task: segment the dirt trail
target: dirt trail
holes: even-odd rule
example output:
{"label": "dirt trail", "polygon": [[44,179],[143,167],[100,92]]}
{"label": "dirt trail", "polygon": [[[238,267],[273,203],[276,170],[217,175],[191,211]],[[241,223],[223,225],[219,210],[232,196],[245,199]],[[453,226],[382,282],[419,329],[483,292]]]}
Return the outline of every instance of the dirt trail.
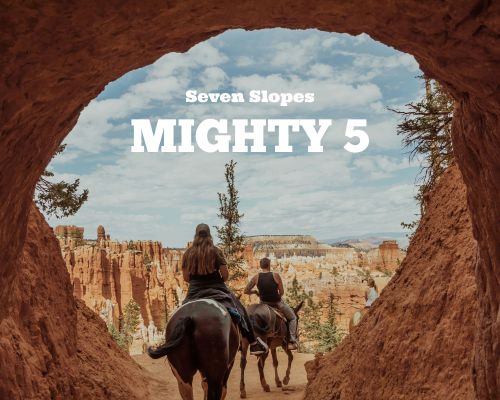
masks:
{"label": "dirt trail", "polygon": [[[301,354],[295,353],[292,367],[290,384],[284,390],[277,388],[274,382],[274,373],[270,357],[266,362],[265,373],[266,379],[271,388],[271,392],[264,392],[260,384],[258,371],[255,357],[249,358],[245,374],[246,378],[246,384],[247,398],[257,400],[264,399],[283,400],[281,399],[294,400],[303,399],[305,385],[307,381],[304,367],[304,363],[314,358],[312,354]],[[145,368],[150,377],[150,388],[151,400],[181,400],[177,388],[177,383],[165,359],[154,360],[145,355],[133,356],[135,361]],[[227,400],[239,399],[239,381],[240,377],[239,356],[238,356],[233,369],[229,380]],[[197,375],[193,383],[195,400],[204,398],[199,375]],[[279,371],[280,377],[282,380],[286,369],[286,355],[282,352],[278,352],[279,365]]]}

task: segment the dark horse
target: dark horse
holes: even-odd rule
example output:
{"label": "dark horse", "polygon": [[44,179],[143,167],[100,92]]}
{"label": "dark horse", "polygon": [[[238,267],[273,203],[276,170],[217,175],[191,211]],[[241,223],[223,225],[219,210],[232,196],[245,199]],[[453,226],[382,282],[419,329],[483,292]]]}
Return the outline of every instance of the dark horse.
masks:
{"label": "dark horse", "polygon": [[169,320],[166,330],[166,342],[157,349],[148,348],[148,355],[155,359],[166,356],[173,373],[177,380],[180,394],[183,400],[193,400],[193,394],[192,383],[194,374],[199,371],[202,378],[202,386],[205,393],[205,399],[212,400],[221,400],[225,398],[228,378],[234,363],[235,357],[240,345],[240,334],[230,315],[225,307],[213,300],[203,299],[186,303],[176,310]]}
{"label": "dark horse", "polygon": [[[269,347],[272,357],[275,374],[275,382],[278,387],[282,387],[283,384],[287,385],[289,383],[293,354],[288,348],[288,335],[286,319],[278,315],[271,306],[264,304],[254,304],[247,307],[247,310],[257,336],[261,338]],[[246,398],[244,374],[247,361],[248,342],[243,339],[241,347],[241,357],[240,366],[241,370],[240,391],[240,398]],[[281,346],[288,357],[288,364],[285,376],[282,383],[278,374],[278,362],[276,349]],[[270,388],[265,379],[264,370],[265,362],[269,353],[259,356],[258,366],[260,381],[264,391],[269,392]],[[298,320],[298,314],[304,303],[302,302],[293,309]]]}

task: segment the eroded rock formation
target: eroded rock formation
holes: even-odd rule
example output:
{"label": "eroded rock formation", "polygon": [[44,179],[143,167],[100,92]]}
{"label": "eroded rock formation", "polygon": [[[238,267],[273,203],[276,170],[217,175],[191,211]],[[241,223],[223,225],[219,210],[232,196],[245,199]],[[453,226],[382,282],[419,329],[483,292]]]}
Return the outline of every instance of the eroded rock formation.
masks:
{"label": "eroded rock formation", "polygon": [[7,274],[3,271],[0,295],[2,302],[0,309],[0,399],[33,399],[72,398],[80,399],[93,398],[147,398],[148,391],[143,370],[118,348],[109,335],[103,322],[82,303],[77,305],[72,293],[72,289],[58,243],[49,227],[38,210],[33,206],[30,212],[27,236],[16,274]]}
{"label": "eroded rock formation", "polygon": [[[141,307],[141,324],[138,330],[138,338],[146,344],[153,344],[163,339],[163,330],[169,313],[177,307],[184,296],[186,285],[182,280],[179,267],[183,250],[163,248],[161,243],[156,241],[128,241],[120,242],[104,238],[104,228],[99,226],[97,232],[97,240],[84,240],[76,247],[72,239],[59,237],[62,253],[73,287],[75,297],[82,300],[108,324],[119,328],[125,307],[132,299]],[[142,346],[133,346],[132,353],[142,352]]]}
{"label": "eroded rock formation", "polygon": [[338,322],[340,327],[347,332],[350,319],[356,310],[363,309],[365,302],[364,294],[366,289],[367,270],[375,280],[380,292],[385,287],[405,256],[405,251],[401,250],[396,241],[384,241],[376,248],[366,251],[351,247],[337,247],[318,242],[315,238],[309,235],[262,235],[248,237],[244,255],[247,262],[249,276],[259,272],[259,261],[263,256],[271,259],[273,269],[280,272],[286,289],[296,276],[307,293],[313,293],[315,299],[325,301],[330,294],[334,294],[338,316]]}
{"label": "eroded rock formation", "polygon": [[[456,158],[466,185],[474,235],[478,242],[480,253],[476,268],[480,306],[474,375],[478,398],[500,398],[500,281],[498,272],[500,268],[500,211],[498,197],[500,190],[500,159],[497,154],[500,135],[499,61],[500,1],[459,2],[447,0],[430,4],[416,0],[397,2],[387,0],[338,2],[314,1],[285,2],[260,0],[245,2],[200,0],[171,3],[151,1],[142,3],[102,2],[95,4],[76,2],[12,2],[2,5],[0,37],[1,60],[0,98],[2,125],[0,139],[0,263],[0,304],[10,304],[11,308],[2,309],[2,324],[12,324],[11,331],[23,330],[26,325],[14,314],[22,305],[27,316],[34,305],[22,303],[12,285],[28,272],[22,257],[34,187],[58,146],[74,125],[83,107],[99,94],[107,83],[134,69],[149,64],[165,53],[186,50],[195,44],[228,29],[239,28],[252,29],[282,27],[299,29],[310,28],[355,34],[365,32],[377,40],[414,55],[425,73],[443,83],[457,101],[452,135]],[[72,307],[63,306],[54,309],[69,326],[56,326],[61,331],[74,329],[74,321],[63,319]],[[44,377],[58,387],[62,391],[67,379],[64,374]],[[51,345],[41,341],[34,354],[52,353]],[[30,381],[28,369],[18,369],[18,381]],[[19,357],[32,357],[27,347],[18,347]],[[4,388],[16,387],[11,380],[5,380]],[[41,273],[38,287],[47,284]],[[26,288],[30,294],[36,290],[35,286]],[[387,360],[394,368],[398,360]]]}
{"label": "eroded rock formation", "polygon": [[406,253],[398,247],[398,243],[394,240],[383,241],[377,248],[366,251],[352,247],[338,247],[318,242],[313,236],[307,235],[262,235],[247,237],[244,255],[247,262],[251,268],[258,268],[260,258],[267,257],[273,262],[279,265],[289,264],[311,264],[317,269],[334,269],[359,267],[374,271],[374,270],[393,272],[398,268]]}
{"label": "eroded rock formation", "polygon": [[458,169],[454,167],[446,172],[434,193],[426,214],[419,227],[401,267],[363,321],[344,341],[336,351],[307,364],[308,381],[306,400],[353,399],[375,399],[398,398],[407,400],[427,398],[440,399],[475,399],[472,372],[473,364],[474,323],[478,308],[474,270],[477,260],[477,245],[472,236],[472,228],[466,202],[466,193]]}
{"label": "eroded rock formation", "polygon": [[[162,339],[162,333],[168,315],[177,307],[184,297],[187,287],[182,278],[180,264],[184,249],[163,248],[161,243],[156,241],[123,241],[104,240],[101,235],[104,229],[101,225],[97,230],[97,240],[81,240],[76,246],[74,238],[58,236],[62,252],[72,283],[75,297],[84,301],[86,305],[97,313],[108,325],[113,324],[117,329],[125,306],[132,299],[140,305],[142,321],[138,331],[138,338],[146,344],[152,344]],[[382,264],[385,259],[390,260],[391,255],[395,254],[403,260],[405,253],[394,243],[389,253],[382,250],[385,245],[367,252],[349,248],[340,248],[322,244],[311,236],[269,236],[258,237],[250,237],[245,252],[245,269],[250,277],[259,271],[259,259],[267,256],[271,257],[273,268],[281,273],[286,289],[297,276],[307,293],[311,292],[317,300],[325,299],[330,293],[334,293],[339,313],[339,324],[346,332],[351,314],[364,306],[365,269],[371,269],[371,274],[375,279],[381,291],[392,275],[384,266],[390,267],[390,263]],[[132,354],[143,351],[140,344],[131,349]],[[58,226],[53,229],[58,232],[64,231],[64,227]],[[259,300],[255,298],[245,299],[249,303]],[[247,284],[244,279],[239,286],[243,287]],[[151,330],[158,333],[151,336]]]}

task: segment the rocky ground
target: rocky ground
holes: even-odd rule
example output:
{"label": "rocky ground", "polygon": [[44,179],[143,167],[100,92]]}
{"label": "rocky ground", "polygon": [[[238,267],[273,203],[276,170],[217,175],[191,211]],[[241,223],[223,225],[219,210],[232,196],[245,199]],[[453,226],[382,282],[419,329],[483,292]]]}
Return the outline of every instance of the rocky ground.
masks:
{"label": "rocky ground", "polygon": [[[266,361],[265,373],[268,384],[271,386],[271,392],[266,393],[261,389],[256,361],[254,357],[250,357],[246,370],[246,390],[248,399],[263,400],[267,399],[278,400],[296,400],[303,399],[305,386],[307,381],[304,367],[304,363],[312,359],[313,355],[296,353],[292,367],[291,378],[290,384],[282,390],[274,385],[274,374],[272,363]],[[181,400],[177,387],[177,383],[165,359],[154,360],[146,355],[133,356],[135,361],[145,369],[146,373],[149,377],[149,391],[151,400]],[[231,374],[228,387],[227,400],[239,399],[239,381],[240,377],[239,360],[239,355]],[[195,400],[203,398],[203,393],[199,376],[197,375],[193,384]],[[280,365],[279,369],[280,377],[284,375],[286,364],[286,357],[283,352],[279,352],[278,355]]]}

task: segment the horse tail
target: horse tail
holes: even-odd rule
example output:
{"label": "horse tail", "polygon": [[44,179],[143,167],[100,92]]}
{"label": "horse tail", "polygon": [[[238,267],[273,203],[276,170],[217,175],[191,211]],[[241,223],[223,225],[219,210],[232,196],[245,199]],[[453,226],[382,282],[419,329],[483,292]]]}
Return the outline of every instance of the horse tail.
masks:
{"label": "horse tail", "polygon": [[191,334],[194,328],[194,320],[190,317],[182,317],[177,323],[172,332],[164,344],[155,349],[148,347],[147,352],[150,357],[154,359],[157,359],[168,355],[173,349],[179,345],[184,337]]}

